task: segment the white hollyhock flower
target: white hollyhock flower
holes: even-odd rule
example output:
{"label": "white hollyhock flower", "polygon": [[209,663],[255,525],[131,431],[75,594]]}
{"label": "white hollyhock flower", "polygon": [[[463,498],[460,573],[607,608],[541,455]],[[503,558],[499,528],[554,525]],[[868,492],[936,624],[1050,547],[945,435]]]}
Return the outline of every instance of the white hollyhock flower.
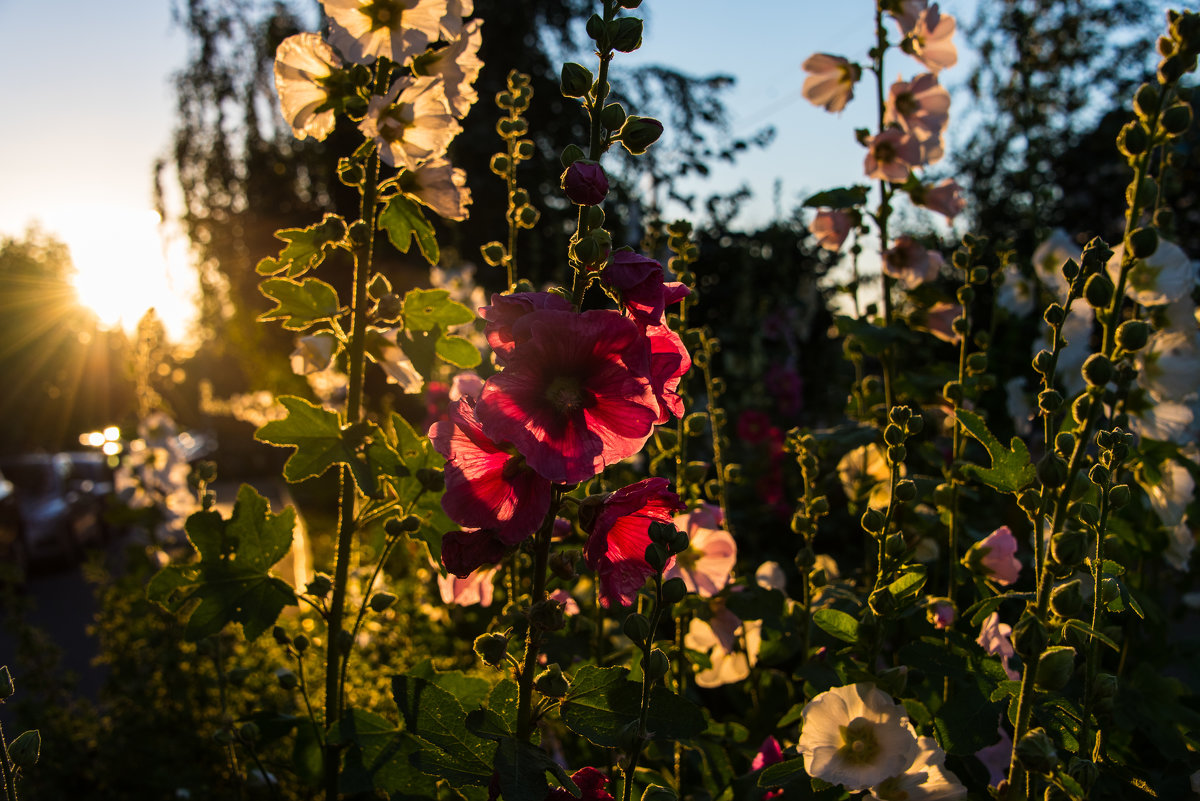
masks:
{"label": "white hollyhock flower", "polygon": [[298,338],[296,348],[290,356],[290,365],[294,373],[301,375],[307,375],[325,370],[329,367],[338,345],[335,336],[328,331]]}
{"label": "white hollyhock flower", "polygon": [[1146,348],[1138,353],[1139,383],[1156,401],[1185,401],[1194,397],[1200,392],[1200,338],[1195,331],[1184,331],[1165,329],[1156,332],[1152,335]]}
{"label": "white hollyhock flower", "polygon": [[1010,263],[1003,271],[1004,282],[996,292],[996,303],[1017,316],[1026,317],[1033,309],[1035,291],[1032,282],[1022,274],[1017,266]]}
{"label": "white hollyhock flower", "polygon": [[865,801],[957,801],[966,797],[967,791],[954,774],[944,768],[945,753],[933,737],[918,737],[919,754],[903,774],[892,777],[873,787],[865,797]]}
{"label": "white hollyhock flower", "polygon": [[422,163],[442,156],[453,138],[461,131],[461,127],[450,111],[441,80],[434,77],[401,78],[394,83],[386,95],[372,97],[367,112],[359,127],[365,137],[376,140],[382,160],[388,165],[414,170]]}
{"label": "white hollyhock flower", "polygon": [[422,203],[443,218],[460,221],[466,219],[468,215],[467,207],[472,201],[470,190],[466,186],[466,172],[462,169],[453,167],[447,160],[439,158],[422,165],[416,169],[405,173],[401,180],[404,191],[416,197]]}
{"label": "white hollyhock flower", "polygon": [[452,40],[461,35],[464,27],[463,17],[471,16],[474,12],[474,0],[446,0],[446,13],[440,22],[440,34],[442,39]]}
{"label": "white hollyhock flower", "polygon": [[685,646],[689,649],[707,653],[712,667],[697,673],[694,678],[697,685],[703,688],[712,688],[740,681],[749,676],[750,670],[756,662],[761,644],[762,620],[743,621],[733,613],[721,606],[707,622],[694,617],[685,636]]}
{"label": "white hollyhock flower", "polygon": [[1013,422],[1016,433],[1022,437],[1026,437],[1033,433],[1033,421],[1035,417],[1035,412],[1024,386],[1025,380],[1022,376],[1008,380],[1005,384],[1006,402],[1006,409]]}
{"label": "white hollyhock flower", "polygon": [[1174,568],[1181,571],[1187,571],[1190,557],[1195,545],[1195,536],[1186,517],[1168,531],[1168,546],[1164,553],[1164,559]]}
{"label": "white hollyhock flower", "polygon": [[831,689],[817,696],[804,707],[801,733],[797,747],[803,756],[805,770],[809,775],[853,791],[863,790],[905,772],[918,755],[918,744],[903,707],[895,703],[891,697],[870,683],[859,683]]}
{"label": "white hollyhock flower", "polygon": [[[1135,260],[1127,273],[1125,291],[1127,296],[1142,305],[1160,305],[1180,300],[1190,293],[1196,282],[1196,266],[1178,246],[1164,239],[1159,239],[1158,248],[1146,259]],[[1119,275],[1124,254],[1124,245],[1117,245],[1107,267],[1110,276],[1115,284]]]}
{"label": "white hollyhock flower", "polygon": [[1130,414],[1130,429],[1140,436],[1162,441],[1173,442],[1179,445],[1185,445],[1196,440],[1195,421],[1195,412],[1188,405],[1172,401],[1162,401],[1151,405],[1144,410]]}
{"label": "white hollyhock flower", "polygon": [[342,68],[342,61],[333,50],[319,35],[312,33],[301,33],[286,38],[277,48],[274,66],[274,78],[284,118],[293,130],[295,137],[302,140],[310,136],[319,141],[324,140],[335,127],[335,115],[332,109],[318,110],[331,99],[326,82],[335,70]]}
{"label": "white hollyhock flower", "polygon": [[[838,476],[848,497],[857,500],[867,495],[868,506],[878,509],[886,509],[890,502],[890,470],[882,450],[876,443],[851,450],[840,459],[837,468]],[[900,465],[900,476],[906,475],[905,467]]]}
{"label": "white hollyhock flower", "polygon": [[351,62],[362,64],[370,63],[381,57],[387,57],[399,64],[425,50],[431,42],[438,39],[442,21],[447,14],[447,0],[320,0],[331,21],[330,42]]}
{"label": "white hollyhock flower", "polygon": [[1186,509],[1194,497],[1195,482],[1187,468],[1174,460],[1168,460],[1157,466],[1160,476],[1159,481],[1144,486],[1151,505],[1166,528],[1174,528],[1184,519]]}
{"label": "white hollyhock flower", "polygon": [[1068,284],[1062,273],[1062,267],[1068,259],[1079,260],[1081,251],[1078,245],[1066,231],[1057,227],[1051,233],[1050,237],[1036,248],[1033,257],[1033,263],[1038,277],[1057,299],[1065,298],[1068,290]]}
{"label": "white hollyhock flower", "polygon": [[482,41],[481,20],[475,19],[462,26],[460,35],[451,41],[449,45],[426,58],[422,58],[417,68],[420,74],[441,77],[451,109],[455,117],[462,119],[478,99],[474,85],[483,66],[478,54]]}
{"label": "white hollyhock flower", "polygon": [[368,355],[372,357],[386,373],[388,382],[397,384],[405,394],[414,394],[420,392],[424,385],[424,379],[415,369],[410,360],[398,344],[399,328],[392,328],[378,332],[382,341],[376,358],[368,351]]}

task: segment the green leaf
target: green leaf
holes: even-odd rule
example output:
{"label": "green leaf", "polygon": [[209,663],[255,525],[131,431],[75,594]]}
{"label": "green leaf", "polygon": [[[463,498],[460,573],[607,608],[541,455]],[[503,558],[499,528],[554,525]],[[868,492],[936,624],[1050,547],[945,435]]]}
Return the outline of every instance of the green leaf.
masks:
{"label": "green leaf", "polygon": [[960,682],[954,685],[952,702],[944,705],[935,712],[934,725],[943,749],[949,754],[965,756],[973,754],[985,747],[992,745],[995,739],[995,732],[987,726],[980,725],[980,721],[998,719],[997,705],[984,696],[977,686]]}
{"label": "green leaf", "polygon": [[879,355],[890,346],[908,341],[913,341],[914,337],[910,331],[899,326],[882,327],[874,325],[868,321],[848,316],[836,316],[835,322],[840,335],[846,337],[854,337],[867,355]]}
{"label": "green leaf", "polygon": [[758,776],[758,786],[763,788],[784,787],[808,779],[808,775],[804,769],[802,759],[794,758],[768,766]]}
{"label": "green leaf", "polygon": [[344,713],[341,721],[335,725],[329,735],[331,742],[338,743],[344,747],[343,765],[339,778],[339,789],[348,795],[370,792],[374,789],[389,793],[404,792],[405,797],[436,798],[436,780],[414,768],[410,759],[421,747],[420,742],[404,733],[391,721],[365,710],[349,709]]}
{"label": "green leaf", "polygon": [[[629,670],[620,666],[604,668],[588,665],[581,668],[572,680],[570,690],[559,705],[563,720],[572,731],[599,746],[617,747],[626,742],[636,730],[640,712],[641,684],[627,679]],[[646,728],[653,736],[676,740],[693,737],[705,729],[704,719],[699,707],[661,686],[656,686],[651,694]]]}
{"label": "green leaf", "polygon": [[905,602],[918,594],[925,583],[926,577],[926,568],[922,565],[906,565],[904,574],[887,586],[892,596],[899,602]]}
{"label": "green leaf", "polygon": [[984,619],[997,610],[1005,601],[1012,600],[1030,601],[1035,599],[1034,593],[1008,593],[1005,594],[987,597],[973,604],[963,613],[962,617],[970,621],[972,626],[979,626]]}
{"label": "green leaf", "polygon": [[1119,652],[1120,648],[1115,641],[1106,635],[1080,620],[1076,619],[1068,619],[1064,625],[1064,629],[1074,629],[1088,637],[1093,637],[1105,645]]}
{"label": "green leaf", "polygon": [[483,360],[479,351],[467,338],[443,334],[435,343],[435,352],[442,359],[450,364],[463,369],[475,368]]}
{"label": "green leaf", "polygon": [[346,227],[344,220],[337,215],[327,213],[322,221],[306,228],[283,229],[276,232],[275,237],[287,243],[277,258],[265,258],[258,263],[256,269],[259,274],[275,274],[286,269],[287,278],[294,278],[319,265],[331,249],[344,246]]}
{"label": "green leaf", "polygon": [[824,631],[834,637],[849,643],[856,643],[858,638],[858,621],[847,613],[834,609],[829,608],[819,610],[814,614],[812,619],[815,624]]}
{"label": "green leaf", "polygon": [[408,330],[421,331],[432,330],[439,325],[445,328],[473,322],[476,316],[468,307],[451,299],[448,291],[443,289],[422,289],[418,288],[408,291],[403,300],[403,314],[405,326]]}
{"label": "green leaf", "polygon": [[863,205],[866,201],[869,190],[868,186],[856,185],[849,187],[841,187],[820,192],[809,197],[803,202],[803,206],[813,208],[823,207],[835,209],[845,209]]}
{"label": "green leaf", "polygon": [[421,521],[421,527],[412,537],[425,543],[434,561],[440,561],[440,551],[442,536],[447,532],[460,527],[445,514],[441,504],[442,494],[424,490],[415,476],[421,468],[442,469],[445,460],[434,448],[427,437],[420,436],[402,416],[394,414],[390,417],[387,435],[389,444],[399,456],[409,475],[390,479],[398,498],[408,504],[407,513],[416,515]]}
{"label": "green leaf", "polygon": [[506,801],[545,801],[550,791],[545,775],[548,771],[554,773],[563,787],[573,794],[578,793],[579,789],[560,765],[541,749],[529,743],[519,741],[514,738],[504,738],[498,745],[495,757],[495,770],[499,778],[502,798]]}
{"label": "green leaf", "polygon": [[342,312],[336,290],[332,286],[316,278],[305,278],[302,283],[286,278],[272,278],[261,282],[260,292],[277,303],[276,307],[258,317],[258,321],[282,320],[283,327],[290,330],[302,331],[315,323],[336,318]]}
{"label": "green leaf", "polygon": [[229,622],[241,622],[246,639],[254,640],[274,623],[285,606],[296,605],[295,593],[288,584],[270,575],[270,568],[287,554],[292,544],[295,510],[289,507],[278,515],[270,514],[268,502],[249,485],[242,485],[230,519],[226,522],[217,512],[199,512],[189,517],[185,525],[188,536],[200,556],[200,563],[184,566],[167,566],[147,586],[148,597],[186,620],[184,637],[192,642],[220,632]]}
{"label": "green leaf", "polygon": [[432,659],[426,658],[407,671],[405,675],[426,680],[449,693],[466,709],[473,709],[485,703],[494,688],[483,678],[467,675],[458,670],[440,671],[434,669]]}
{"label": "green leaf", "polygon": [[378,228],[386,231],[390,242],[401,252],[407,253],[411,244],[412,238],[416,239],[423,255],[430,264],[435,266],[439,259],[439,251],[433,226],[418,205],[403,195],[396,195],[391,198],[383,212],[379,215]]}
{"label": "green leaf", "polygon": [[461,704],[449,692],[422,678],[402,674],[392,678],[393,696],[403,717],[407,731],[422,742],[422,747],[416,757],[417,766],[423,771],[442,777],[455,786],[465,785],[487,786],[493,773],[492,760],[496,745],[469,732],[465,724],[466,715]]}
{"label": "green leaf", "polygon": [[1014,436],[1008,449],[988,430],[984,421],[978,414],[959,408],[956,412],[957,419],[965,431],[982,444],[991,458],[992,466],[987,469],[974,465],[967,465],[965,469],[984,483],[999,491],[1016,494],[1034,480],[1035,472],[1026,446],[1020,438]]}

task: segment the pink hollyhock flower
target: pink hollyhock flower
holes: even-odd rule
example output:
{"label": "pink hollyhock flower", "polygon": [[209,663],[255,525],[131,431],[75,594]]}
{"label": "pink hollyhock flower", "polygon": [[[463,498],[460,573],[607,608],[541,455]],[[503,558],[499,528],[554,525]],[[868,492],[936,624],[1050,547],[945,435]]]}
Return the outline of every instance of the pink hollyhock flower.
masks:
{"label": "pink hollyhock flower", "polygon": [[982,624],[980,634],[976,641],[985,651],[989,655],[1000,655],[1003,668],[1010,679],[1015,680],[1020,679],[1020,674],[1010,668],[1007,661],[1015,655],[1015,650],[1010,640],[1012,629],[1010,625],[1000,622],[998,613],[993,612]]}
{"label": "pink hollyhock flower", "polygon": [[867,140],[868,152],[864,164],[864,171],[867,177],[888,181],[892,183],[903,183],[907,178],[910,170],[923,162],[921,143],[914,137],[896,128],[889,128]]}
{"label": "pink hollyhock flower", "polygon": [[909,290],[936,278],[944,264],[944,260],[939,253],[927,250],[916,242],[911,236],[903,235],[894,240],[892,248],[886,251],[883,267],[883,273],[899,280]]}
{"label": "pink hollyhock flower", "polygon": [[835,252],[839,251],[846,239],[852,227],[851,215],[844,210],[832,210],[820,209],[807,228],[817,238],[819,247]]}
{"label": "pink hollyhock flower", "polygon": [[601,272],[601,282],[607,288],[616,290],[631,317],[646,326],[656,326],[662,323],[665,308],[690,294],[690,289],[680,282],[665,282],[662,266],[658,262],[628,250],[619,250],[613,254],[611,262]]}
{"label": "pink hollyhock flower", "polygon": [[487,379],[475,412],[490,440],[511,442],[536,472],[554,483],[574,483],[590,478],[607,466],[637,453],[649,437],[660,411],[650,379],[650,356],[646,338],[634,322],[613,311],[595,310],[582,313],[546,310],[523,315],[512,327],[514,346],[507,359],[507,369]]}
{"label": "pink hollyhock flower", "polygon": [[979,750],[975,755],[988,771],[990,786],[996,787],[1006,779],[1012,756],[1013,744],[1011,737],[1001,725],[998,729],[1000,740],[993,745]]}
{"label": "pink hollyhock flower", "polygon": [[933,600],[928,606],[926,610],[927,619],[939,630],[944,630],[952,626],[957,618],[957,612],[952,602],[946,598],[939,598]]}
{"label": "pink hollyhock flower", "polygon": [[489,345],[493,350],[498,364],[504,366],[515,345],[512,330],[514,325],[521,317],[532,312],[545,309],[564,311],[573,310],[570,301],[560,295],[546,292],[530,292],[532,293],[492,294],[491,305],[479,308],[479,315],[487,321],[484,332]]}
{"label": "pink hollyhock flower", "polygon": [[596,161],[578,160],[568,166],[561,176],[561,187],[572,204],[583,206],[595,206],[603,202],[609,190],[609,181],[602,167]]}
{"label": "pink hollyhock flower", "polygon": [[554,788],[546,797],[545,801],[614,801],[613,797],[605,790],[610,780],[600,771],[591,767],[585,767],[572,774],[571,778],[582,794],[577,798],[568,791],[562,788]]}
{"label": "pink hollyhock flower", "polygon": [[687,514],[675,517],[673,522],[677,528],[686,532],[689,538],[689,548],[676,556],[674,564],[664,574],[666,578],[681,577],[689,591],[698,593],[701,597],[711,597],[719,592],[727,585],[736,562],[737,546],[731,534],[720,528],[724,519],[719,507],[710,504],[703,504]]}
{"label": "pink hollyhock flower", "polygon": [[920,15],[926,8],[928,4],[927,0],[899,0],[899,10],[890,12],[899,24],[901,34],[905,36],[912,31]]}
{"label": "pink hollyhock flower", "polygon": [[688,372],[692,363],[686,348],[678,334],[665,324],[645,328],[645,334],[650,344],[650,377],[653,390],[659,405],[659,414],[655,424],[667,423],[671,415],[681,419],[685,411],[683,400],[676,392],[683,376]]}
{"label": "pink hollyhock flower", "polygon": [[909,82],[898,81],[891,86],[884,116],[885,124],[897,124],[905,132],[911,134],[921,142],[931,139],[939,139],[948,122],[951,98],[947,90],[938,84],[937,74],[931,73],[922,73]]}
{"label": "pink hollyhock flower", "polygon": [[[772,736],[768,736],[763,742],[751,765],[751,770],[756,771],[783,761],[782,751],[779,742]],[[781,787],[764,793],[763,799],[772,799],[782,796],[784,791]]]}
{"label": "pink hollyhock flower", "polygon": [[470,370],[466,370],[455,375],[448,392],[449,401],[456,401],[465,397],[477,400],[482,390],[484,380],[476,373]]}
{"label": "pink hollyhock flower", "polygon": [[960,339],[960,335],[953,330],[953,323],[962,313],[962,306],[956,303],[944,301],[939,301],[926,310],[925,330],[944,341],[956,345]]}
{"label": "pink hollyhock flower", "polygon": [[964,559],[971,569],[995,580],[1000,584],[1006,586],[1013,584],[1018,580],[1022,564],[1016,559],[1017,541],[1008,526],[1001,526],[969,549]]}
{"label": "pink hollyhock flower", "polygon": [[470,605],[491,606],[494,594],[494,577],[498,571],[496,567],[481,567],[463,578],[454,575],[438,576],[437,581],[441,598],[444,603],[466,606]]}
{"label": "pink hollyhock flower", "polygon": [[909,193],[914,203],[944,215],[949,222],[966,208],[966,202],[962,195],[961,188],[954,179],[946,179],[933,186],[923,185]]}
{"label": "pink hollyhock flower", "polygon": [[464,530],[447,532],[443,537],[441,552],[442,563],[448,572],[466,580],[477,569],[484,565],[494,565],[499,563],[507,551],[506,546],[490,530]]}
{"label": "pink hollyhock flower", "polygon": [[485,433],[475,414],[474,401],[464,398],[449,404],[449,422],[436,422],[429,430],[429,436],[436,450],[447,459],[444,469],[445,487],[442,505],[448,516],[463,526],[490,529],[504,545],[516,545],[533,533],[541,524],[550,507],[551,483],[531,469],[511,444],[494,442]]}
{"label": "pink hollyhock flower", "polygon": [[853,96],[853,87],[861,76],[861,67],[843,57],[822,53],[810,55],[802,64],[802,69],[811,74],[805,80],[802,91],[805,98],[814,104],[832,112],[840,112]]}
{"label": "pink hollyhock flower", "polygon": [[957,52],[953,40],[956,24],[955,18],[950,14],[940,15],[938,4],[934,3],[920,13],[904,44],[905,49],[930,70],[936,73],[957,63]]}
{"label": "pink hollyhock flower", "polygon": [[[602,606],[609,607],[615,603],[624,606],[631,606],[644,582],[656,571],[645,561],[645,550],[650,543],[649,526],[655,522],[671,523],[673,513],[685,508],[678,496],[669,489],[669,482],[662,478],[648,478],[618,490],[605,498],[592,525],[584,551],[587,564],[598,573]],[[668,559],[666,569],[674,564],[674,557]]]}
{"label": "pink hollyhock flower", "polygon": [[575,615],[579,614],[580,610],[579,604],[567,590],[559,588],[550,593],[548,597],[562,605],[564,614],[569,615]]}
{"label": "pink hollyhock flower", "polygon": [[758,444],[769,440],[771,436],[772,423],[770,418],[765,412],[755,409],[745,409],[739,415],[737,422],[737,435],[740,440],[749,444]]}

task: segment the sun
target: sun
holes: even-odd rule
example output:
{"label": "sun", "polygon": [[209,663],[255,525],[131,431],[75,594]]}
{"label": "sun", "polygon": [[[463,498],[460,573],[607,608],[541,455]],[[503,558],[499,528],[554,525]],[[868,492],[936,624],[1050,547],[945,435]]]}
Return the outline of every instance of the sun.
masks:
{"label": "sun", "polygon": [[74,280],[80,303],[94,312],[104,326],[132,331],[147,309],[154,308],[172,339],[179,341],[187,336],[196,316],[196,278],[188,263],[186,243],[181,236],[164,236],[159,214],[153,210],[113,206],[66,207],[47,217],[46,223],[69,247],[76,274]]}

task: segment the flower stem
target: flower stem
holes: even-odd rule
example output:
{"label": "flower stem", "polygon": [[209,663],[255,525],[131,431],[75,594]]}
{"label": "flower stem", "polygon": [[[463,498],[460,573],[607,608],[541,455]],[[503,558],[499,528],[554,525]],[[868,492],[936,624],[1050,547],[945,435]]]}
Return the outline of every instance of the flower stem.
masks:
{"label": "flower stem", "polygon": [[[517,738],[528,743],[532,735],[533,724],[532,699],[534,671],[539,656],[541,632],[531,616],[527,623],[525,652],[521,665],[518,684],[519,689],[517,725]],[[562,490],[555,485],[551,506],[534,540],[534,561],[530,601],[530,608],[546,598],[547,567],[553,528]]]}
{"label": "flower stem", "polygon": [[[873,52],[874,70],[877,94],[878,130],[881,134],[884,129],[885,101],[883,69],[884,65],[884,56],[888,46],[886,30],[883,25],[883,5],[877,1],[875,10],[876,44]],[[887,181],[880,179],[880,203],[875,217],[878,228],[881,265],[884,263],[888,240],[888,224],[891,211],[892,188]],[[894,377],[893,354],[889,345],[881,355],[885,401],[885,409],[891,409],[894,404]],[[893,320],[892,293],[893,279],[881,270],[881,298],[885,327],[890,327]]]}
{"label": "flower stem", "polygon": [[654,608],[650,621],[649,634],[641,644],[642,656],[641,668],[642,676],[641,698],[638,725],[628,763],[622,770],[623,778],[622,797],[623,801],[631,801],[634,779],[641,753],[649,739],[647,732],[647,724],[651,692],[654,684],[654,677],[650,674],[651,653],[653,649],[654,637],[661,621],[664,604],[662,592],[663,583],[661,574],[655,574],[655,601]]}
{"label": "flower stem", "polygon": [[6,801],[18,801],[15,778],[8,756],[8,745],[5,738],[2,725],[0,725],[0,770],[2,770]]}

